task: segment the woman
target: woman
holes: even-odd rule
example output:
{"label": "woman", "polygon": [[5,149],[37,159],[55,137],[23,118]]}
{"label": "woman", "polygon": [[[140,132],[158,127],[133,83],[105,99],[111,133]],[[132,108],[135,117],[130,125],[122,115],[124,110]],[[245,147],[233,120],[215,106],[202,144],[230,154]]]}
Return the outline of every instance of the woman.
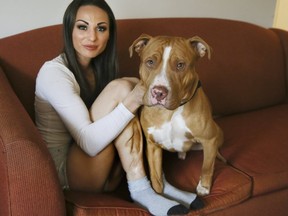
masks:
{"label": "woman", "polygon": [[[122,170],[121,165],[126,173],[130,193],[133,200],[149,210],[154,215],[184,214],[189,211],[184,205],[198,208],[200,200],[195,198],[195,194],[179,191],[169,184],[165,184],[163,196],[179,198],[178,201],[171,200],[154,192],[150,185],[143,167],[142,150],[142,140],[139,122],[135,113],[142,104],[142,100],[145,89],[136,78],[129,78],[115,79],[117,70],[116,43],[116,22],[112,11],[104,0],[74,0],[68,7],[63,17],[64,37],[64,52],[54,59],[45,63],[40,70],[36,80],[35,104],[36,124],[46,143],[55,163],[61,185],[65,189],[99,192],[113,190],[117,187],[121,179]],[[118,154],[121,164],[116,160]]]}

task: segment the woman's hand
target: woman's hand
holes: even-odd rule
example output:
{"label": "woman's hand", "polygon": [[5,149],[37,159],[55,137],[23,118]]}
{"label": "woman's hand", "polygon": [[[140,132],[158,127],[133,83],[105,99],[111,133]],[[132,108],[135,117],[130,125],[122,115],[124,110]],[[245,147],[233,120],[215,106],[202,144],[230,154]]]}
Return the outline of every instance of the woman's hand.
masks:
{"label": "woman's hand", "polygon": [[124,106],[128,109],[133,113],[135,113],[139,107],[143,105],[143,97],[146,91],[146,89],[144,86],[142,81],[140,80],[135,86],[134,88],[127,96],[123,101]]}

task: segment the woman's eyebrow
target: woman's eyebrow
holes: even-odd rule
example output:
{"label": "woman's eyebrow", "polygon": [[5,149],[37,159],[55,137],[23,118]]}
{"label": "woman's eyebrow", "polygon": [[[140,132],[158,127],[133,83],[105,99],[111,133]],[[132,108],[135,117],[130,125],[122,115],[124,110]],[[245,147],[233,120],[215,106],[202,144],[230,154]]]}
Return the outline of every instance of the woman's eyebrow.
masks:
{"label": "woman's eyebrow", "polygon": [[[77,20],[76,21],[76,22],[80,22],[78,21],[83,22],[87,25],[88,25],[90,24],[86,21],[81,19]],[[108,23],[104,21],[102,22],[100,22],[96,25],[98,26],[104,24],[108,25]]]}
{"label": "woman's eyebrow", "polygon": [[108,23],[107,23],[103,21],[103,22],[98,23],[97,26],[104,24],[108,25]]}
{"label": "woman's eyebrow", "polygon": [[90,24],[84,20],[80,19],[75,21],[78,22],[80,21],[83,22],[88,25]]}

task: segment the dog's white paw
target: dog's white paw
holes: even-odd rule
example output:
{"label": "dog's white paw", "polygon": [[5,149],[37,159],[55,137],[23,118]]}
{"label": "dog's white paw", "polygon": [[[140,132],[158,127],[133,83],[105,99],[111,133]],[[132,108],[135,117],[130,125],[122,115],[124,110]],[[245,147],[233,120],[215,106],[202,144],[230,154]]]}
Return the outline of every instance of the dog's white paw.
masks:
{"label": "dog's white paw", "polygon": [[204,196],[209,194],[210,193],[210,189],[206,188],[207,187],[202,186],[201,181],[202,180],[200,180],[197,186],[196,191],[197,189],[197,194],[201,196]]}

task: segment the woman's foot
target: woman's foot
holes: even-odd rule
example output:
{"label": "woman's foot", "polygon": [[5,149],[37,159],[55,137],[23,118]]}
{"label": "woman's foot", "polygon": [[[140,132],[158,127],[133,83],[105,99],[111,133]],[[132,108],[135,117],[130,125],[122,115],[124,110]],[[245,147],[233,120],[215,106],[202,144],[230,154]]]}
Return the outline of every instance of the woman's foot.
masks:
{"label": "woman's foot", "polygon": [[137,180],[132,181],[128,181],[128,185],[131,196],[131,197],[134,201],[142,206],[147,209],[151,214],[156,215],[181,215],[186,214],[190,211],[186,207],[179,203],[173,200],[168,199],[156,193],[152,188],[150,182],[147,178],[146,176],[142,178]]}

